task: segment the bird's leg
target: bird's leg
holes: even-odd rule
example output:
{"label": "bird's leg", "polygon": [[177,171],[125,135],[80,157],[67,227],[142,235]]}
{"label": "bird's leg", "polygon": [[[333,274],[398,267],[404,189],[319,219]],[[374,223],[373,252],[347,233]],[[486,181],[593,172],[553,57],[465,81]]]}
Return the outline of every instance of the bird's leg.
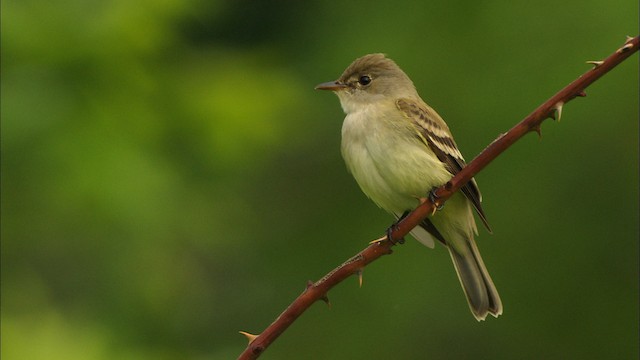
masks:
{"label": "bird's leg", "polygon": [[436,193],[437,187],[435,187],[429,191],[428,196],[429,199],[434,206],[434,210],[432,214],[433,215],[438,210],[442,210],[444,206],[444,203],[440,204],[438,200],[440,198],[439,197]]}
{"label": "bird's leg", "polygon": [[391,234],[397,227],[398,223],[407,216],[410,212],[411,211],[405,211],[400,218],[389,227],[386,232],[387,238],[392,244],[396,245],[397,243],[400,244],[404,244],[405,241],[404,238],[397,239],[397,240],[393,239],[392,235]]}

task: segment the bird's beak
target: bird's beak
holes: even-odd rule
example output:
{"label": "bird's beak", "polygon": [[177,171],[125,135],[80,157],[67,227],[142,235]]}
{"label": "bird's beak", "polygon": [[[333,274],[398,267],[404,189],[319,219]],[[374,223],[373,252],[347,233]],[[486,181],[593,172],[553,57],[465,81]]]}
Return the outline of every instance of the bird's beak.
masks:
{"label": "bird's beak", "polygon": [[341,90],[347,88],[347,85],[344,84],[338,81],[330,81],[332,82],[328,82],[322,83],[320,84],[315,87],[316,90],[327,90],[336,91]]}

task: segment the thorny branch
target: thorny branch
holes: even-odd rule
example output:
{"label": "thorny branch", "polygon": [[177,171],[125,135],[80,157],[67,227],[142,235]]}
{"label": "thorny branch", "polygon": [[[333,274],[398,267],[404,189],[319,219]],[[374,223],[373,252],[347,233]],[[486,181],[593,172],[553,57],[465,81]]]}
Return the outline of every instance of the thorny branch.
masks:
{"label": "thorny branch", "polygon": [[[472,161],[447,183],[435,191],[435,203],[425,198],[420,205],[393,228],[389,235],[394,239],[401,239],[426,218],[435,212],[436,208],[440,206],[474,176],[514,143],[530,131],[539,133],[542,122],[548,118],[560,120],[563,106],[576,97],[584,97],[586,88],[638,50],[639,37],[628,37],[624,45],[603,61],[589,61],[594,67],[568,85],[533,111],[533,112],[507,132],[501,135],[486,148]],[[355,274],[361,276],[363,268],[383,255],[390,254],[395,243],[389,241],[386,235],[378,241],[373,242],[365,249],[342,264],[315,283],[309,283],[301,295],[270,325],[258,336],[241,331],[249,340],[249,344],[238,359],[257,359],[275,339],[281,334],[308,308],[319,299],[328,302],[327,292],[336,285],[348,277]]]}

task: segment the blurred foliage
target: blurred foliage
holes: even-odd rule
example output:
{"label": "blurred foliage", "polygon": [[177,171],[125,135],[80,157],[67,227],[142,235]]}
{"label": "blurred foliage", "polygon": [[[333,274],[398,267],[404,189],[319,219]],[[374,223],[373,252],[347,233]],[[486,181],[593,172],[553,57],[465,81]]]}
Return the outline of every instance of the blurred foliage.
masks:
{"label": "blurred foliage", "polygon": [[[629,0],[597,1],[500,1],[288,2],[167,0],[127,2],[122,0],[53,2],[27,0],[2,2],[2,176],[2,359],[229,359],[238,356],[246,342],[236,331],[260,332],[302,291],[307,279],[317,279],[382,233],[392,219],[369,202],[346,172],[339,154],[341,111],[336,97],[312,91],[316,83],[335,79],[354,58],[370,52],[386,52],[410,74],[423,97],[445,117],[468,159],[552,94],[588,68],[583,61],[604,58],[638,29],[638,2]],[[495,235],[480,234],[479,244],[506,306],[503,317],[477,324],[470,313],[443,247],[428,251],[412,241],[366,269],[363,289],[348,281],[331,292],[332,308],[315,305],[265,353],[264,359],[413,359],[417,358],[538,359],[638,358],[638,59],[637,54],[587,90],[588,96],[566,105],[561,123],[545,122],[541,140],[529,135],[478,176]]]}

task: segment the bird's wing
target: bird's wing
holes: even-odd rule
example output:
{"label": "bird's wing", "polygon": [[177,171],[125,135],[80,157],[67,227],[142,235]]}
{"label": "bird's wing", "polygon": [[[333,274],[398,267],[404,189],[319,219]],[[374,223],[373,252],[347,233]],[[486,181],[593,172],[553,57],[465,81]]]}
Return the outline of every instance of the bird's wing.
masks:
{"label": "bird's wing", "polygon": [[[396,106],[414,125],[417,131],[417,136],[435,153],[439,160],[443,162],[448,170],[452,175],[456,175],[466,164],[462,155],[458,149],[448,127],[442,118],[431,108],[421,101],[419,102],[413,99],[401,98],[396,101]],[[461,190],[464,194],[472,203],[475,209],[488,231],[492,232],[481,205],[482,197],[475,179],[471,179],[468,183],[463,186]]]}

